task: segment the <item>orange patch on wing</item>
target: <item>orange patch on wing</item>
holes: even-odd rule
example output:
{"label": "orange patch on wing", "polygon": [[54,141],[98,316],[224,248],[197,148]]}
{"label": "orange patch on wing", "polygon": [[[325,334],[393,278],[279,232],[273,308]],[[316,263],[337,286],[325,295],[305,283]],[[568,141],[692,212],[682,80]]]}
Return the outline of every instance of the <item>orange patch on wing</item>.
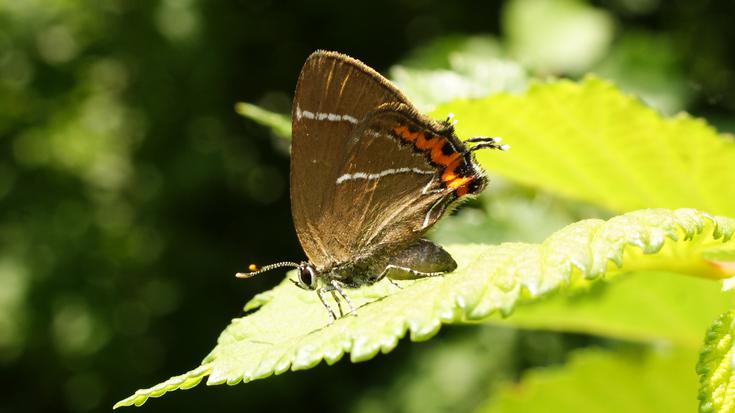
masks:
{"label": "orange patch on wing", "polygon": [[469,176],[467,177],[457,177],[448,182],[447,183],[447,188],[453,189],[462,187],[469,183],[469,182],[473,180],[473,177]]}
{"label": "orange patch on wing", "polygon": [[446,155],[443,153],[442,148],[447,141],[442,135],[434,135],[430,132],[423,131],[411,132],[407,126],[400,125],[393,128],[393,132],[402,139],[408,142],[412,142],[417,149],[429,153],[431,159],[435,164],[447,167],[457,160],[461,155],[456,152]]}
{"label": "orange patch on wing", "polygon": [[447,167],[451,164],[458,158],[461,156],[458,152],[454,152],[448,155],[445,155],[442,150],[446,140],[442,140],[439,144],[433,146],[430,154],[432,162],[439,165]]}
{"label": "orange patch on wing", "polygon": [[410,131],[406,126],[402,125],[399,126],[394,128],[393,131],[404,140],[410,142],[414,142],[417,138],[419,133],[417,132],[415,133]]}
{"label": "orange patch on wing", "polygon": [[456,169],[460,164],[462,160],[460,157],[446,167],[443,172],[441,178],[443,182],[447,184],[452,181],[458,178],[458,176],[455,172]]}
{"label": "orange patch on wing", "polygon": [[419,149],[423,151],[428,150],[432,148],[443,140],[439,137],[426,132],[422,132],[417,133],[418,137],[415,142],[415,146]]}
{"label": "orange patch on wing", "polygon": [[441,178],[444,183],[446,188],[451,189],[455,189],[456,194],[460,197],[468,193],[469,189],[468,188],[469,184],[476,178],[472,176],[465,176],[465,177],[457,175],[456,170],[464,161],[464,158],[457,157],[445,168]]}
{"label": "orange patch on wing", "polygon": [[442,148],[447,141],[444,137],[423,131],[411,132],[407,126],[403,125],[399,125],[393,128],[393,132],[402,139],[408,142],[412,142],[417,149],[429,153],[431,160],[436,164],[445,167],[443,172],[441,178],[446,188],[455,190],[457,195],[461,197],[469,192],[468,186],[471,181],[475,178],[471,176],[465,177],[457,176],[456,169],[465,161],[460,153],[454,152],[447,155],[443,153]]}

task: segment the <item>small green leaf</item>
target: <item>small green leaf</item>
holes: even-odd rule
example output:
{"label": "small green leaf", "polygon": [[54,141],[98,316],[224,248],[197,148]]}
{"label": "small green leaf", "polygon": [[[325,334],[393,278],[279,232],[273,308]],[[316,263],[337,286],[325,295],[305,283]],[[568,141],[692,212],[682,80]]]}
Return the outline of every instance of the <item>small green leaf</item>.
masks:
{"label": "small green leaf", "polygon": [[255,105],[243,102],[240,102],[235,105],[235,109],[237,113],[254,121],[264,126],[271,128],[275,134],[282,138],[289,139],[291,138],[291,122],[288,115],[272,112]]}
{"label": "small green leaf", "polygon": [[[380,352],[387,353],[408,333],[413,341],[427,340],[438,332],[442,324],[482,320],[495,313],[509,314],[520,300],[532,301],[563,288],[579,288],[605,276],[644,269],[656,269],[714,278],[726,277],[700,258],[701,251],[716,246],[734,246],[735,219],[715,217],[693,210],[642,210],[616,217],[608,221],[588,220],[578,222],[558,231],[541,244],[506,243],[499,245],[470,245],[447,247],[460,265],[456,271],[446,276],[407,282],[402,290],[385,281],[372,286],[347,292],[357,307],[358,316],[345,316],[330,325],[325,311],[314,292],[301,290],[285,280],[274,289],[255,298],[256,304],[245,307],[257,311],[233,321],[220,336],[216,347],[203,362],[209,374],[208,384],[231,384],[263,378],[288,371],[308,369],[324,360],[331,365],[348,353],[353,362],[371,359]],[[118,403],[122,405],[141,404],[147,395],[156,395],[181,387],[177,378],[150,389],[138,391],[134,397]]]}
{"label": "small green leaf", "polygon": [[697,365],[697,370],[700,380],[699,398],[700,402],[700,412],[707,412],[730,413],[735,412],[735,377],[733,373],[733,365],[735,361],[735,348],[732,343],[735,335],[735,310],[731,310],[721,315],[710,327],[705,336],[705,343]]}
{"label": "small green leaf", "polygon": [[606,413],[635,412],[658,413],[692,412],[695,408],[696,381],[691,371],[694,360],[691,352],[670,348],[640,353],[587,350],[576,352],[564,367],[533,370],[522,378],[520,383],[509,384],[500,388],[479,412],[486,413],[527,412],[571,412]]}
{"label": "small green leaf", "polygon": [[458,121],[457,129],[460,136],[482,135],[502,137],[512,148],[507,152],[479,151],[478,158],[491,174],[500,174],[513,181],[620,212],[652,207],[673,208],[694,208],[716,214],[735,216],[735,164],[735,139],[720,135],[704,121],[682,114],[669,119],[663,117],[634,98],[623,94],[610,83],[594,77],[589,77],[579,84],[565,80],[533,85],[524,95],[499,94],[477,101],[455,101],[439,107],[433,113],[437,119],[453,111]]}

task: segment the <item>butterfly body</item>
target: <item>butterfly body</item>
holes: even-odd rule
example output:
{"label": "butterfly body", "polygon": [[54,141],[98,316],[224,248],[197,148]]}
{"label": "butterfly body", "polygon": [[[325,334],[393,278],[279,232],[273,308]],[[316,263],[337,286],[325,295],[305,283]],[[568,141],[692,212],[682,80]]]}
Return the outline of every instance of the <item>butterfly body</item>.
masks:
{"label": "butterfly body", "polygon": [[423,273],[442,273],[451,271],[456,268],[456,263],[449,254],[439,246],[426,239],[421,239],[417,242],[407,246],[392,245],[390,250],[385,249],[373,251],[368,255],[357,257],[353,260],[323,268],[312,267],[315,276],[320,287],[328,286],[334,280],[349,288],[357,288],[375,283],[386,277],[396,280],[403,280],[413,278],[408,274],[398,268],[408,268]]}

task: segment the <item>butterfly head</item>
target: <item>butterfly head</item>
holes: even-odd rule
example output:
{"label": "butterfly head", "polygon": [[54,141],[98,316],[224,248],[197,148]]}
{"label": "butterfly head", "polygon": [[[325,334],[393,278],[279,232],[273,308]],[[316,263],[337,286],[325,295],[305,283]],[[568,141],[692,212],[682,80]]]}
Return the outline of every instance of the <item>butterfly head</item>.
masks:
{"label": "butterfly head", "polygon": [[309,263],[302,262],[297,268],[298,272],[297,276],[297,280],[290,280],[297,286],[305,290],[315,290],[317,287],[317,272],[313,264]]}

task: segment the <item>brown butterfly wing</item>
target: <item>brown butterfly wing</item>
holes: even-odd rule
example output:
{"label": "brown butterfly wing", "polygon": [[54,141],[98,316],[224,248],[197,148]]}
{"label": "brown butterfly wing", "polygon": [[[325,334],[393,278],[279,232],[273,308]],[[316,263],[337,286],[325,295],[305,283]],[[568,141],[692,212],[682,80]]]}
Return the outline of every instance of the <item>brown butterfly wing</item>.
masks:
{"label": "brown butterfly wing", "polygon": [[335,225],[350,225],[350,223],[325,222],[324,215],[329,208],[335,208],[333,188],[344,164],[345,154],[350,150],[352,133],[356,126],[368,114],[383,104],[394,102],[409,104],[406,98],[386,80],[376,72],[360,62],[347,56],[333,52],[317,51],[308,58],[301,72],[296,88],[292,113],[291,190],[292,213],[296,230],[305,253],[314,264],[318,266],[344,259],[350,255],[351,239],[343,234],[338,237],[333,236]]}

